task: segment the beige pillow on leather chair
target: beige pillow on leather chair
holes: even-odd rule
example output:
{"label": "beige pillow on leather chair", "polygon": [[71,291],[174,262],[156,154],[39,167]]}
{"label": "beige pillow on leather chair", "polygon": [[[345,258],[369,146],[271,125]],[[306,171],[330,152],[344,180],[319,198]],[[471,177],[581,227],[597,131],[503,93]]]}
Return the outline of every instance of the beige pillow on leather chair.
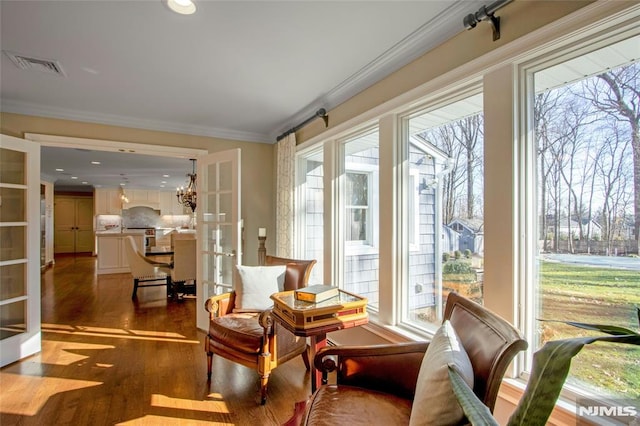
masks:
{"label": "beige pillow on leather chair", "polygon": [[449,378],[448,365],[453,364],[469,386],[473,389],[474,379],[474,374],[470,360],[451,324],[447,319],[435,334],[425,353],[418,376],[416,388],[410,419],[410,426],[458,425],[464,418],[464,414],[453,391]]}

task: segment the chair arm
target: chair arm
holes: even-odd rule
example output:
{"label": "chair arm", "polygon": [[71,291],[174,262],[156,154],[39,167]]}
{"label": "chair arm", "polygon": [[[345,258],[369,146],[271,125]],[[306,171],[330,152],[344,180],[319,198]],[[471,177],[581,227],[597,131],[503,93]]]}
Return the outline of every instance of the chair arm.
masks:
{"label": "chair arm", "polygon": [[325,375],[337,369],[336,379],[338,384],[350,385],[390,393],[408,399],[413,399],[419,370],[429,342],[411,342],[407,343],[364,346],[344,346],[326,347],[319,350],[314,359],[314,366]]}
{"label": "chair arm", "polygon": [[210,297],[206,300],[204,305],[205,309],[209,312],[210,318],[222,316],[232,313],[235,302],[235,290],[230,292],[221,294]]}

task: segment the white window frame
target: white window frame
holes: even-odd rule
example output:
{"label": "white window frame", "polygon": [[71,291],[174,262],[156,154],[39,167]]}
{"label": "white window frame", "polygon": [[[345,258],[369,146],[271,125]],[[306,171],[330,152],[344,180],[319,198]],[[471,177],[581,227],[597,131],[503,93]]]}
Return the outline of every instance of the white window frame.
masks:
{"label": "white window frame", "polygon": [[419,208],[420,194],[417,189],[420,184],[419,177],[419,169],[410,169],[408,177],[408,186],[409,190],[407,194],[408,210],[409,222],[407,226],[407,234],[409,249],[410,252],[417,252],[419,249],[419,221],[420,213]]}
{"label": "white window frame", "polygon": [[[334,201],[338,212],[339,232],[338,241],[344,241],[343,252],[345,256],[376,254],[379,250],[379,239],[378,232],[373,232],[379,229],[379,177],[379,166],[362,163],[347,162],[345,154],[345,145],[359,137],[378,132],[378,126],[374,125],[362,129],[336,141],[337,164],[341,165],[338,170],[339,186],[337,197]],[[346,177],[347,173],[357,173],[368,174],[368,210],[370,217],[367,227],[367,238],[365,242],[346,239],[346,219],[344,215],[346,211],[345,197],[346,193]]]}
{"label": "white window frame", "polygon": [[[378,208],[374,201],[376,199],[375,195],[378,189],[377,181],[379,176],[374,167],[370,167],[362,164],[351,164],[347,163],[345,174],[360,174],[366,176],[367,180],[367,204],[366,209],[368,217],[366,228],[366,236],[365,240],[347,240],[345,231],[345,243],[346,255],[368,254],[377,251],[378,243],[374,230],[378,228],[379,224],[378,219]],[[345,204],[343,211],[344,213],[351,207]],[[361,207],[353,206],[353,209]]]}
{"label": "white window frame", "polygon": [[[605,24],[594,36],[593,29],[572,37],[570,42],[565,42],[551,50],[534,55],[517,65],[516,78],[519,88],[518,104],[521,112],[517,123],[520,142],[517,178],[520,183],[518,194],[518,226],[522,231],[518,243],[520,255],[518,259],[519,283],[519,308],[520,327],[529,343],[536,340],[537,312],[535,303],[537,299],[536,288],[538,281],[536,261],[538,252],[537,242],[538,226],[537,146],[533,129],[535,124],[533,118],[533,97],[534,86],[533,77],[536,72],[581,56],[634,35],[640,34],[640,24],[618,26]],[[560,397],[573,402],[579,397],[597,397],[584,389],[573,385],[566,384]],[[534,347],[532,343],[519,366],[519,377],[526,380],[532,367]]]}
{"label": "white window frame", "polygon": [[[401,172],[401,180],[397,189],[401,192],[403,200],[416,196],[417,191],[411,187],[410,174],[412,170],[408,165],[409,145],[416,142],[410,142],[409,128],[411,118],[426,113],[444,108],[461,100],[480,93],[483,89],[480,79],[476,77],[465,81],[460,81],[447,87],[436,95],[425,97],[422,103],[405,110],[399,115],[398,126],[402,128],[401,137],[398,141],[397,155],[397,165]],[[395,234],[401,236],[396,243],[396,251],[401,254],[403,259],[400,267],[403,268],[394,290],[398,296],[397,315],[398,320],[395,325],[401,329],[424,336],[432,336],[438,327],[436,323],[418,323],[409,319],[409,299],[411,292],[409,285],[409,257],[412,252],[419,249],[418,245],[411,244],[411,238],[409,234],[409,226],[404,224],[402,220],[397,220]],[[435,230],[434,248],[437,254],[435,260],[435,283],[440,293],[436,294],[436,311],[439,318],[444,314],[441,308],[442,288],[442,237],[441,227]],[[440,179],[436,179],[436,198],[442,201],[442,184]],[[437,224],[442,224],[442,211],[436,211],[435,218]],[[437,147],[420,147],[433,155]],[[403,216],[410,217],[416,212],[406,212]],[[412,219],[419,223],[419,217]]]}

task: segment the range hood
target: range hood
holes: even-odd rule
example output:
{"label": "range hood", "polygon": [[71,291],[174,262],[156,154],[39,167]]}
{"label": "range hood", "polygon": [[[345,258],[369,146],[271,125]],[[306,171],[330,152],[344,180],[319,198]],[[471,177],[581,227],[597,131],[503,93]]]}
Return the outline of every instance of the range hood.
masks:
{"label": "range hood", "polygon": [[158,202],[154,202],[143,200],[132,200],[124,206],[124,208],[129,209],[139,207],[144,207],[157,210],[160,209],[160,205]]}
{"label": "range hood", "polygon": [[147,206],[134,206],[122,210],[122,214],[123,226],[126,228],[157,228],[160,224],[160,211]]}

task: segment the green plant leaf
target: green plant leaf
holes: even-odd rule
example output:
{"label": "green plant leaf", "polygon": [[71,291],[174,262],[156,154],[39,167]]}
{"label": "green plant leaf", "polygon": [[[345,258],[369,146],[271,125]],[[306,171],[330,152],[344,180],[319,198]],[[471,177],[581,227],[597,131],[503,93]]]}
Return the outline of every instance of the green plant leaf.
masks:
{"label": "green plant leaf", "polygon": [[536,424],[545,425],[551,413],[560,394],[569,371],[571,360],[585,345],[598,341],[604,341],[640,345],[640,334],[635,333],[628,335],[622,335],[573,338],[547,342],[543,347],[534,354],[531,374],[522,398],[508,422],[508,426],[515,426]]}
{"label": "green plant leaf", "polygon": [[453,390],[469,422],[475,426],[497,426],[499,425],[486,405],[477,397],[473,391],[463,379],[453,365],[449,363],[449,375]]}
{"label": "green plant leaf", "polygon": [[545,322],[552,322],[561,323],[573,326],[578,328],[590,330],[603,332],[612,335],[629,335],[638,334],[636,331],[621,327],[609,325],[594,324],[575,322],[570,321],[550,320],[539,320]]}

